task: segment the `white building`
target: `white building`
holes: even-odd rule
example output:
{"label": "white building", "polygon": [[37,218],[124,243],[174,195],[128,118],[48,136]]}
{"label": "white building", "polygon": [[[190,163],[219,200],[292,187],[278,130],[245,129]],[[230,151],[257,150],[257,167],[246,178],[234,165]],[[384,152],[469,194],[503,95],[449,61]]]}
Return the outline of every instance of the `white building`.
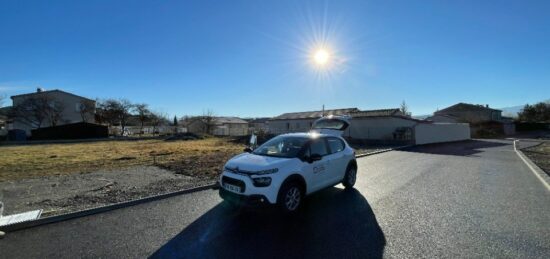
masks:
{"label": "white building", "polygon": [[268,128],[270,133],[275,134],[279,134],[295,132],[305,132],[309,131],[314,121],[324,116],[333,115],[348,115],[353,112],[357,112],[360,110],[356,108],[347,108],[345,109],[338,109],[319,111],[299,112],[285,113],[268,120]]}
{"label": "white building", "polygon": [[[351,124],[344,133],[344,137],[351,139],[359,140],[389,142],[396,141],[408,143],[422,144],[463,140],[470,138],[470,132],[468,123],[436,123],[429,121],[415,119],[408,116],[403,115],[398,108],[361,111],[355,108],[331,110],[325,111],[325,115],[349,115]],[[322,116],[323,111],[315,111],[313,112],[286,113],[276,117],[269,121],[269,128],[271,133],[278,134],[290,132],[304,132],[309,131],[313,122]]]}

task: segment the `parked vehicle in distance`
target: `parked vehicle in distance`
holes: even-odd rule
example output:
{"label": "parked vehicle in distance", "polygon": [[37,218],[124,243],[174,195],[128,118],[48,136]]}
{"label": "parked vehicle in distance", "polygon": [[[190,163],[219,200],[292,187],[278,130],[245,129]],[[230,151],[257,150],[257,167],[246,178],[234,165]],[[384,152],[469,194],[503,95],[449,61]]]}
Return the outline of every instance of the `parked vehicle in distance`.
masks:
{"label": "parked vehicle in distance", "polygon": [[[280,207],[284,212],[291,213],[297,211],[301,205],[305,196],[325,188],[341,183],[347,188],[352,188],[356,182],[357,172],[357,165],[354,151],[342,137],[342,133],[350,124],[346,117],[336,116],[327,116],[319,119],[314,123],[310,132],[306,133],[290,133],[277,136],[255,149],[247,148],[244,153],[231,158],[225,165],[219,181],[221,187],[219,191],[221,197],[230,204],[247,205],[274,204]],[[251,136],[251,144],[255,146],[255,137]]]}

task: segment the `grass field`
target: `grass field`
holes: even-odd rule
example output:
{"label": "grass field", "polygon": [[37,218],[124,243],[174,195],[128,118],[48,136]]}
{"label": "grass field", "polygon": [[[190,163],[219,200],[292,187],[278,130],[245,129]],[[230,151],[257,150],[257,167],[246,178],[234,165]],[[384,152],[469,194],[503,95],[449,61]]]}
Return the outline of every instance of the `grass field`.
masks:
{"label": "grass field", "polygon": [[16,146],[0,146],[0,181],[14,180],[37,177],[48,175],[57,175],[88,172],[101,169],[115,169],[138,165],[155,165],[172,170],[178,173],[201,177],[213,177],[218,174],[225,161],[232,156],[241,152],[244,146],[233,143],[226,139],[212,138],[199,140],[179,141],[149,140],[134,140],[108,141],[77,143],[51,144],[24,145]]}

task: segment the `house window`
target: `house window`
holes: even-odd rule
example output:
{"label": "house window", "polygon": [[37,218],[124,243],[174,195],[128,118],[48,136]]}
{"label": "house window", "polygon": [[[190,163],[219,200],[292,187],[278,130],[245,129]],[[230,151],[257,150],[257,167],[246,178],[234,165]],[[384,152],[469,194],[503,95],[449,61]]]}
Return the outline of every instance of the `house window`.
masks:
{"label": "house window", "polygon": [[288,131],[290,128],[290,123],[286,123],[286,127]]}
{"label": "house window", "polygon": [[80,112],[81,110],[81,104],[80,103],[76,103],[75,106],[75,110],[76,112]]}

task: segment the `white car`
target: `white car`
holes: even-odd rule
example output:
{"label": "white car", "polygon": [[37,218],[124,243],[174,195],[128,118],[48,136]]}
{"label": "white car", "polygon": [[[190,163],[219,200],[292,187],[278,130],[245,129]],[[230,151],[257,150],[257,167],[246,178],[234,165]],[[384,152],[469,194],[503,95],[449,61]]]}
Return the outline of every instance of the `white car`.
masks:
{"label": "white car", "polygon": [[[233,204],[257,205],[262,204],[277,204],[284,211],[290,213],[296,211],[302,203],[304,197],[319,190],[341,183],[347,188],[352,188],[356,181],[357,167],[354,151],[342,137],[343,131],[350,125],[346,117],[327,116],[320,119],[314,123],[311,131],[307,133],[292,133],[280,135],[271,139],[254,150],[247,148],[244,153],[231,158],[225,165],[219,180],[220,186],[220,196],[225,200]],[[255,142],[254,135],[250,142]]]}

